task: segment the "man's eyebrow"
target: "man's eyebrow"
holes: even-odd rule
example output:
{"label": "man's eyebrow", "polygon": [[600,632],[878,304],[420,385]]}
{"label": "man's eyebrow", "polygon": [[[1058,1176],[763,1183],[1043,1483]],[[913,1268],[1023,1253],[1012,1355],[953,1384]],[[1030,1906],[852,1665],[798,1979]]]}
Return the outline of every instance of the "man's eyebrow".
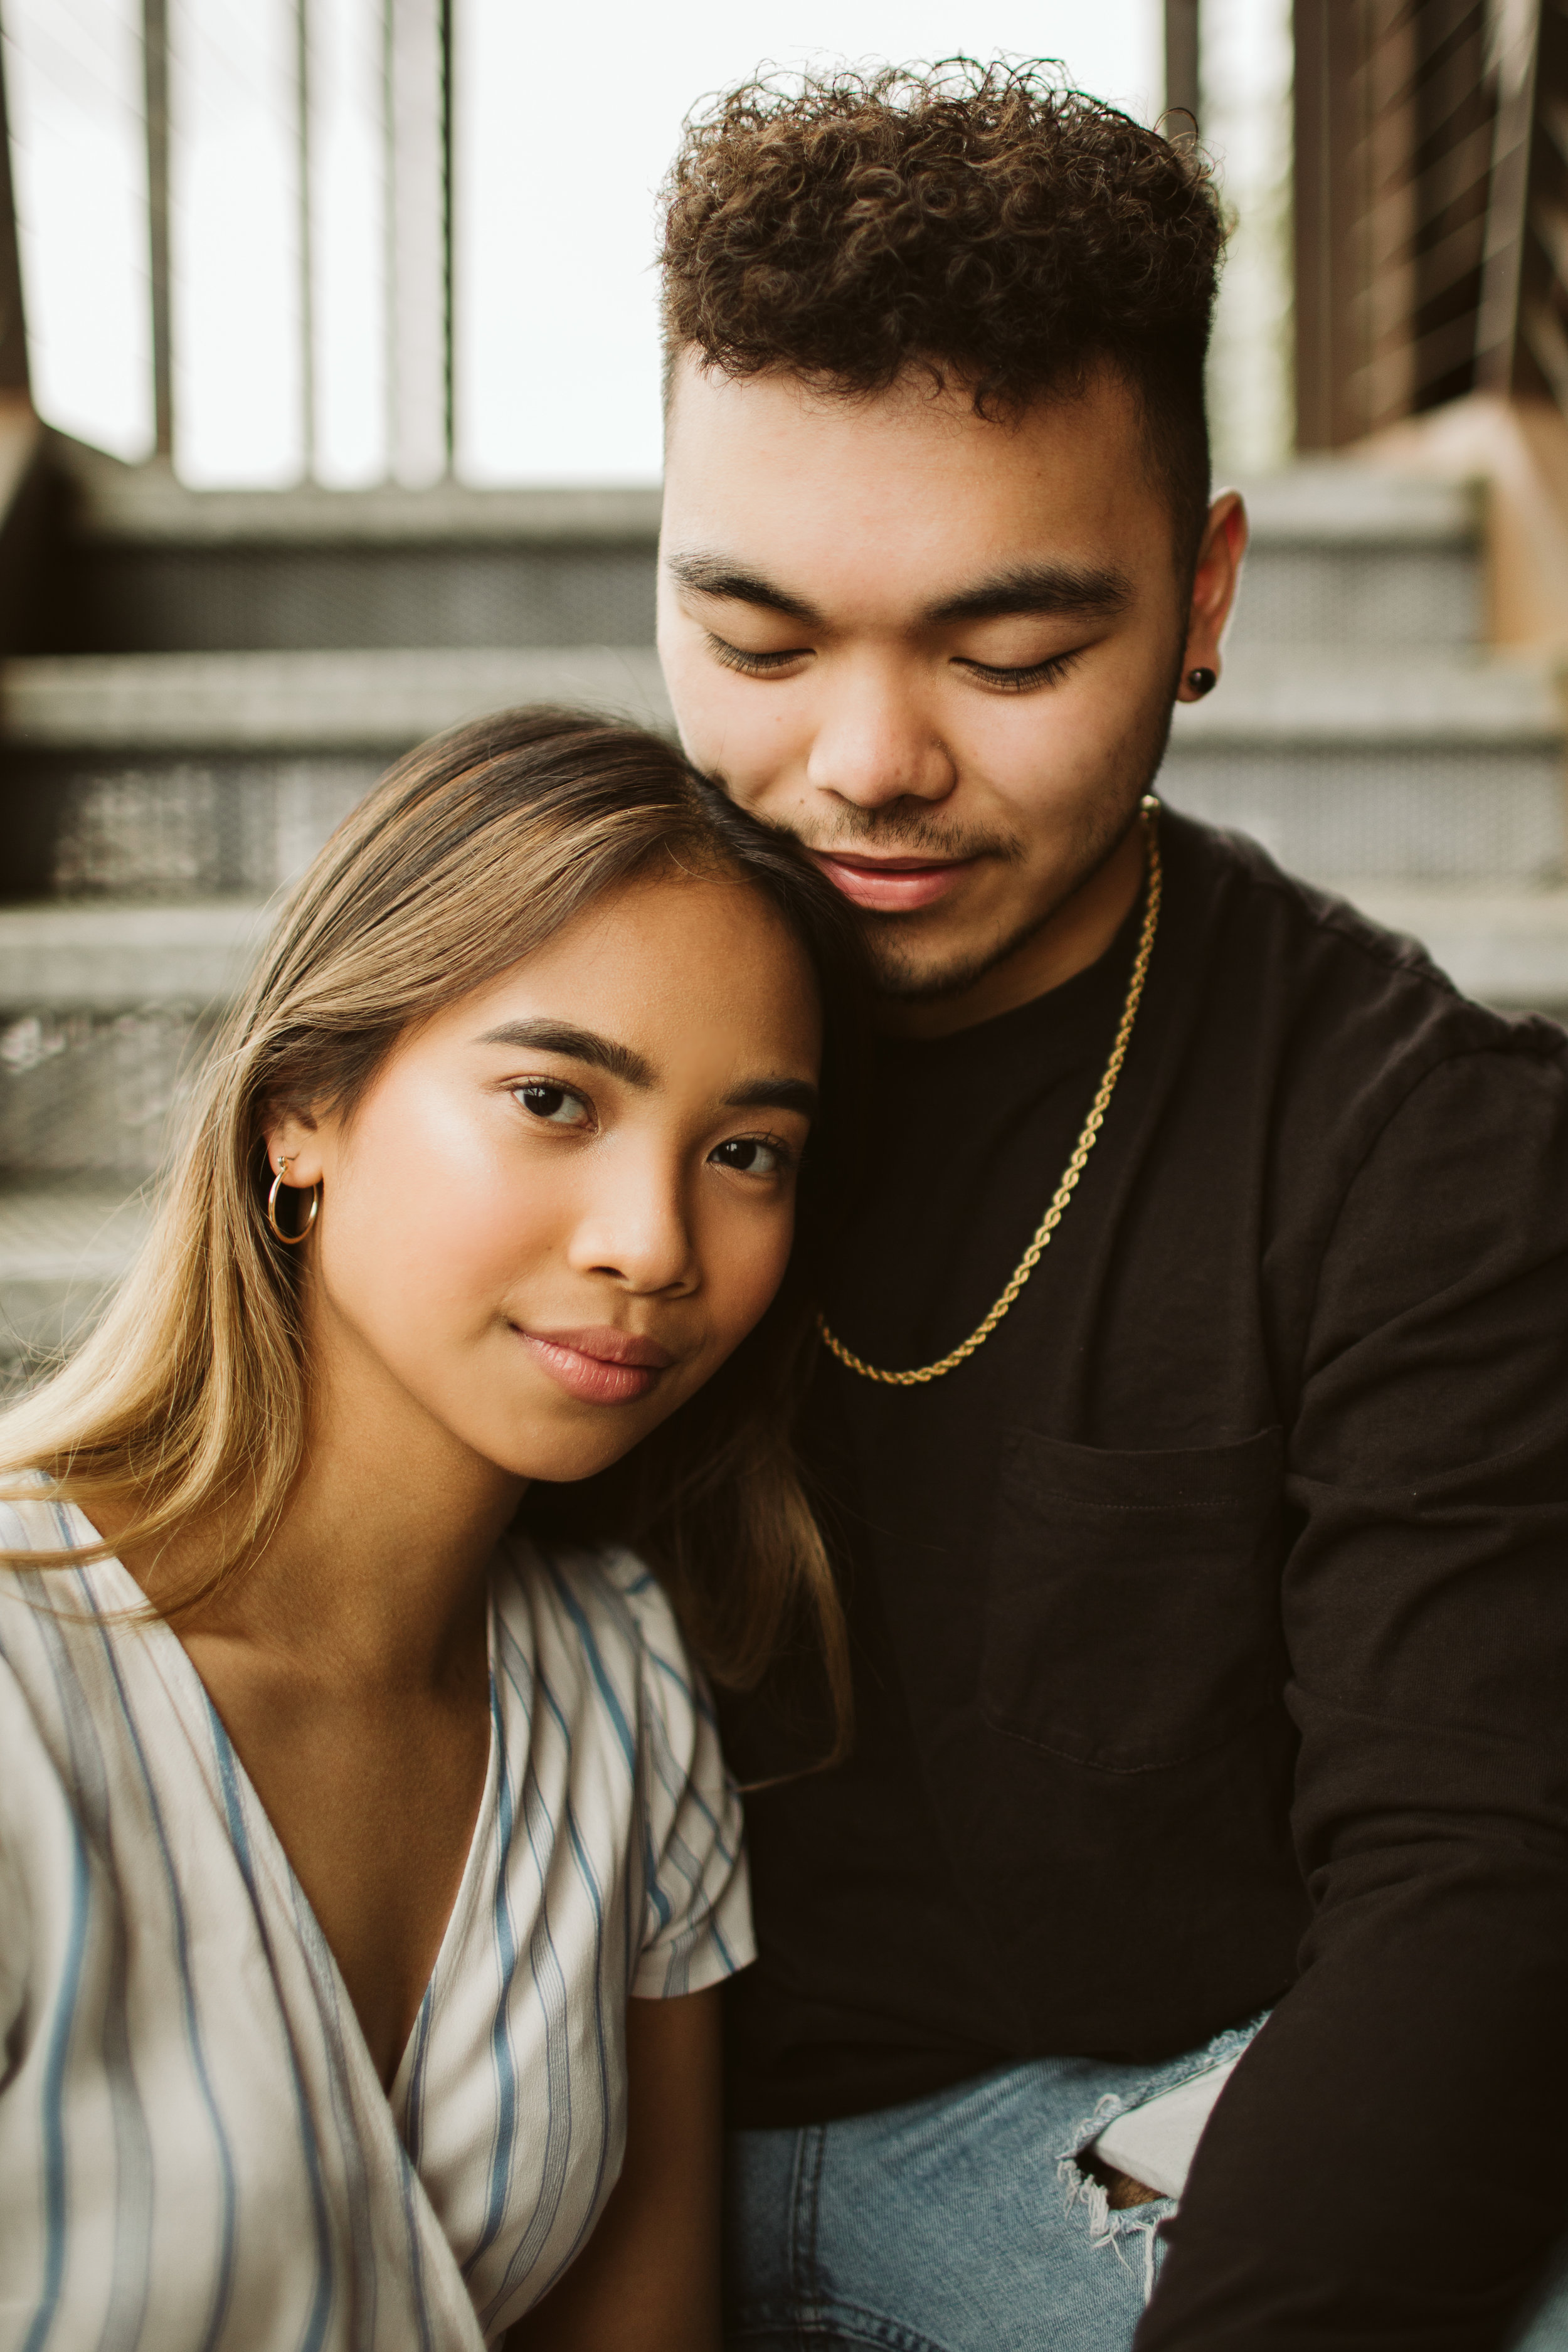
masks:
{"label": "man's eyebrow", "polygon": [[815,1115],[818,1101],[817,1088],[807,1081],[784,1076],[766,1076],[744,1083],[726,1097],[725,1107],[729,1108],[776,1108],[798,1111],[809,1118]]}
{"label": "man's eyebrow", "polygon": [[1113,567],[1046,563],[1012,568],[980,582],[931,607],[927,619],[937,624],[984,620],[1032,613],[1067,618],[1107,618],[1125,609],[1132,593],[1130,581]]}
{"label": "man's eyebrow", "polygon": [[633,1049],[591,1031],[546,1018],[506,1023],[485,1034],[478,1043],[535,1049],[567,1056],[603,1070],[634,1087],[645,1089],[655,1084],[655,1074],[649,1063]]}
{"label": "man's eyebrow", "polygon": [[683,587],[705,595],[743,603],[778,613],[813,627],[820,625],[822,614],[805,599],[791,593],[761,574],[720,555],[695,552],[671,555],[666,560],[672,577]]}

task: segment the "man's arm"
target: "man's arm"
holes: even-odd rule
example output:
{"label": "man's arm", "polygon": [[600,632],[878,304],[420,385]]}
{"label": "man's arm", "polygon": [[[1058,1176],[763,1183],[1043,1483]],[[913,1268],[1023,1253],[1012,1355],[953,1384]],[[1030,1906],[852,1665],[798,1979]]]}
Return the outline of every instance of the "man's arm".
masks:
{"label": "man's arm", "polygon": [[1550,1055],[1490,1051],[1458,1056],[1426,1076],[1388,1125],[1351,1187],[1323,1261],[1290,1452],[1289,1499],[1299,1528],[1284,1579],[1291,1709],[1301,1735],[1292,1825],[1315,1906],[1299,1979],[1236,2071],[1199,2149],[1138,2352],[1480,2352],[1501,2344],[1552,2242],[1568,2223],[1568,1085]]}
{"label": "man's arm", "polygon": [[721,2139],[720,1991],[714,1989],[670,2000],[632,1999],[627,2014],[628,2135],[622,2174],[584,2251],[542,2305],[508,2333],[505,2352],[718,2352]]}

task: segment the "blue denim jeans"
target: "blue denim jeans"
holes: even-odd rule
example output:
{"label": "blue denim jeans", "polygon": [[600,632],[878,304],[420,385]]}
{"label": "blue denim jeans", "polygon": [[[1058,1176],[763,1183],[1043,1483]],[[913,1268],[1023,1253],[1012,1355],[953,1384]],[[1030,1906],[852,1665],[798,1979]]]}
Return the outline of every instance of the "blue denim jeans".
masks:
{"label": "blue denim jeans", "polygon": [[[1244,2047],[1250,2028],[1154,2069],[1082,2059],[1042,2061],[1010,2068],[900,2108],[803,2129],[746,2131],[731,2135],[726,2182],[726,2352],[816,2352],[838,2345],[893,2352],[1127,2352],[1163,2256],[1160,2224],[1176,2209],[1170,2199],[1110,2211],[1104,2192],[1074,2161],[1115,2114],[1178,2085]],[[1514,2352],[1568,2352],[1568,2242],[1513,2340]]]}

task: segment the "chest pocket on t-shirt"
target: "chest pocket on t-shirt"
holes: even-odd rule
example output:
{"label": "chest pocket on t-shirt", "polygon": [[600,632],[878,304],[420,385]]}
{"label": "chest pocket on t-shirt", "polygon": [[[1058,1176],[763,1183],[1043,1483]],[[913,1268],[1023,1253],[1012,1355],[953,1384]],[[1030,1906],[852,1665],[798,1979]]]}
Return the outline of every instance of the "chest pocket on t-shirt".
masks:
{"label": "chest pocket on t-shirt", "polygon": [[1005,1438],[978,1699],[984,1718],[996,1729],[1079,1764],[1118,1773],[1172,1766],[1219,1744],[1278,1699],[1285,1671],[1279,1621],[1283,1444],[1278,1427],[1237,1444],[1193,1450],[1131,1453],[1087,1448],[1016,1428]]}

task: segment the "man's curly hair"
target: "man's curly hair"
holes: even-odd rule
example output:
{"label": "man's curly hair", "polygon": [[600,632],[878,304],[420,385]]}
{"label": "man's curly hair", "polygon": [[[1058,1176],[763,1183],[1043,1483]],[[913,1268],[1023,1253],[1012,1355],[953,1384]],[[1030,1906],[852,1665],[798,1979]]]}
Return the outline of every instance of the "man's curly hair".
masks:
{"label": "man's curly hair", "polygon": [[1109,362],[1141,396],[1156,465],[1174,501],[1180,543],[1194,549],[1209,492],[1203,373],[1225,228],[1208,169],[1196,151],[1064,84],[1048,64],[984,67],[961,58],[931,67],[745,84],[690,121],[664,188],[663,308],[668,356],[691,347],[706,363],[739,377],[779,368],[847,394],[882,392],[912,365],[967,386],[981,415],[1013,416],[1042,396],[1074,393]]}

